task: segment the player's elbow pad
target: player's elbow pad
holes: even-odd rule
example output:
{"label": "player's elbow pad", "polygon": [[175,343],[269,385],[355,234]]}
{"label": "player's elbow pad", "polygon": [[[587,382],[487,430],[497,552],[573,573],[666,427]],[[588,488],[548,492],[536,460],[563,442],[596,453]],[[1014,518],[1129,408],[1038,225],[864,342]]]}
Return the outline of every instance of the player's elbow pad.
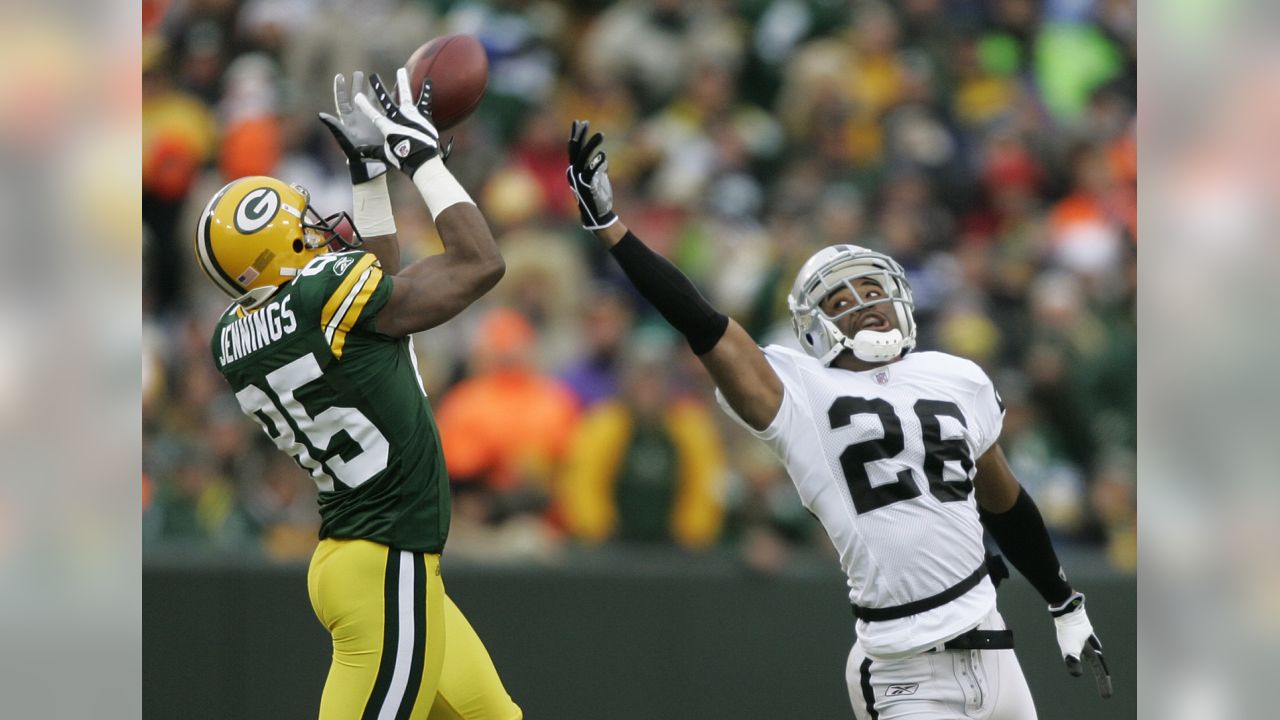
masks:
{"label": "player's elbow pad", "polygon": [[638,290],[678,332],[685,336],[693,352],[700,356],[713,349],[728,328],[729,318],[712,307],[691,282],[677,267],[650,249],[633,234],[628,231],[620,241],[612,247],[611,252],[625,273]]}

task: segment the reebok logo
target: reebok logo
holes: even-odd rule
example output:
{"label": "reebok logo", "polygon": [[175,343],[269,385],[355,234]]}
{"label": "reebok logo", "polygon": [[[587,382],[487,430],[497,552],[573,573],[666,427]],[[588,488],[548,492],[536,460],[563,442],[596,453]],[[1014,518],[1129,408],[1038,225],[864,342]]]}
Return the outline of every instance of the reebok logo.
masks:
{"label": "reebok logo", "polygon": [[912,684],[890,685],[886,690],[885,695],[888,697],[910,695],[915,694],[918,689],[918,682]]}
{"label": "reebok logo", "polygon": [[334,275],[341,275],[346,272],[349,267],[355,262],[354,259],[348,256],[343,256],[334,263],[333,269]]}
{"label": "reebok logo", "polygon": [[398,157],[403,158],[407,157],[410,151],[411,144],[409,139],[403,140],[394,147],[393,151]]}

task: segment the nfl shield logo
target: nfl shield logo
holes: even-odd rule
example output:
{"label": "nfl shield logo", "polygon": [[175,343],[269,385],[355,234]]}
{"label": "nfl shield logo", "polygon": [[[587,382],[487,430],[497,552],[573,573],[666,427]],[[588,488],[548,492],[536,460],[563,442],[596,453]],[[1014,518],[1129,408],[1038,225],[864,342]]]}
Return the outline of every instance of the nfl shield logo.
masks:
{"label": "nfl shield logo", "polygon": [[889,371],[886,369],[880,369],[872,376],[875,382],[880,385],[886,385],[889,380]]}

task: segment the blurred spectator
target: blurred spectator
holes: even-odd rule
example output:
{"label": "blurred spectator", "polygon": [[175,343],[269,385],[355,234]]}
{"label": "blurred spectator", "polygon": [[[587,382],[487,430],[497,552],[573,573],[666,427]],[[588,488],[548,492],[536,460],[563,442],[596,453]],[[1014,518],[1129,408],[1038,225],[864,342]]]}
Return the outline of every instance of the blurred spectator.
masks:
{"label": "blurred spectator", "polygon": [[615,81],[629,86],[644,109],[650,110],[669,101],[683,86],[688,72],[701,60],[735,59],[740,56],[742,41],[720,3],[687,3],[680,0],[622,0],[604,11],[589,28],[580,43],[580,63],[602,69]]}
{"label": "blurred spectator", "polygon": [[[1034,56],[1036,77],[1047,106],[1059,121],[1075,121],[1083,115],[1089,97],[1095,89],[1104,83],[1117,77],[1125,68],[1120,48],[1097,27],[1069,18],[1060,18],[1040,26],[1036,39]],[[1058,3],[1059,7],[1069,3]]]}
{"label": "blurred spectator", "polygon": [[1113,566],[1122,570],[1137,571],[1137,517],[1135,480],[1136,474],[1135,457],[1128,453],[1116,453],[1103,463],[1102,470],[1094,480],[1090,498],[1093,508],[1105,531],[1107,556]]}
{"label": "blurred spectator", "polygon": [[316,508],[316,489],[314,483],[304,476],[290,457],[277,451],[266,455],[266,466],[261,475],[261,482],[253,485],[246,498],[246,514],[260,536],[263,549],[267,556],[276,560],[305,560],[315,551],[319,530],[319,518]]}
{"label": "blurred spectator", "polygon": [[464,492],[472,492],[479,501],[469,505],[484,522],[499,523],[515,515],[543,513],[548,508],[555,470],[566,448],[579,412],[572,393],[560,382],[541,373],[536,367],[537,337],[530,323],[517,311],[500,307],[484,316],[471,343],[470,375],[445,394],[436,412],[445,458],[453,485]]}
{"label": "blurred spectator", "polygon": [[209,546],[227,549],[252,547],[251,525],[241,506],[231,481],[215,472],[210,456],[197,443],[183,442],[168,446],[169,463],[158,477],[162,481],[146,511],[143,522],[144,535],[158,541],[183,544],[189,547]]}
{"label": "blurred spectator", "polygon": [[530,323],[537,335],[537,352],[535,363],[542,368],[561,368],[568,360],[579,355],[578,316],[583,300],[582,296],[588,273],[577,247],[567,238],[567,233],[525,225],[498,235],[506,265],[506,273],[501,281],[486,298],[489,302],[508,307],[519,308],[521,316]]}
{"label": "blurred spectator", "polygon": [[1105,332],[1097,317],[1087,307],[1080,280],[1070,273],[1058,272],[1035,280],[1030,298],[1034,330],[1032,344],[1027,355],[1026,366],[1033,398],[1064,443],[1073,462],[1087,474],[1094,472],[1097,456],[1097,443],[1090,421],[1095,408],[1103,399],[1089,392],[1086,382],[1087,369],[1104,349]]}
{"label": "blurred spectator", "polygon": [[587,408],[618,395],[620,388],[619,369],[624,360],[624,342],[631,330],[633,313],[625,296],[619,290],[602,284],[587,299],[581,312],[581,355],[570,363],[561,374],[561,378],[575,395],[581,407]]}
{"label": "blurred spectator", "polygon": [[260,54],[247,54],[239,57],[228,67],[224,83],[226,88],[219,104],[219,118],[223,131],[218,162],[223,178],[227,180],[252,175],[269,175],[274,171],[282,153],[282,142],[278,68],[270,57]]}
{"label": "blurred spectator", "polygon": [[736,101],[734,68],[725,62],[703,61],[693,67],[679,96],[642,126],[639,135],[640,153],[649,157],[652,167],[647,186],[648,194],[659,202],[689,207],[703,193],[716,175],[749,170],[755,165],[768,160],[780,150],[782,138],[778,123],[760,109]]}
{"label": "blurred spectator", "polygon": [[[1060,537],[1106,548],[1117,567],[1127,567],[1134,505],[1132,456],[1136,449],[1136,4],[1130,0],[1083,2],[901,0],[836,3],[812,0],[693,3],[659,0],[574,4],[302,0],[210,0],[150,5],[143,50],[144,470],[149,496],[145,533],[149,550],[180,536],[205,547],[257,547],[282,560],[305,551],[311,488],[236,410],[208,361],[209,323],[226,301],[188,266],[195,218],[226,176],[269,171],[305,185],[325,212],[350,209],[351,196],[341,158],[313,118],[330,107],[333,73],[362,69],[386,76],[427,38],[449,32],[471,32],[486,46],[491,70],[487,96],[470,120],[447,132],[457,140],[450,166],[477,200],[502,245],[509,273],[479,308],[415,338],[414,352],[437,409],[455,489],[453,552],[488,558],[551,558],[560,532],[547,507],[581,405],[590,414],[579,436],[617,431],[638,401],[621,383],[622,342],[652,311],[619,278],[617,265],[579,225],[562,176],[568,120],[585,117],[609,137],[613,192],[641,237],[689,271],[701,289],[761,341],[795,345],[784,300],[801,262],[822,245],[850,242],[889,252],[906,266],[915,292],[921,349],[948,349],[983,364],[1007,398],[1006,451]],[[781,569],[794,548],[810,545],[813,526],[776,462],[714,413],[726,480],[721,537],[761,571]],[[440,237],[411,183],[389,181],[405,263],[440,251]],[[667,404],[644,427],[664,429],[705,391],[705,374],[685,350],[665,355]],[[647,467],[631,462],[607,474],[631,499],[616,504],[607,536],[620,538]],[[684,436],[645,436],[658,469],[671,467]],[[674,538],[674,525],[649,524]]]}
{"label": "blurred spectator", "polygon": [[181,300],[187,274],[187,247],[179,239],[178,219],[188,193],[205,161],[214,151],[216,125],[212,111],[199,99],[173,86],[165,42],[156,35],[143,40],[142,125],[142,219],[150,231],[146,248],[144,305],[154,314],[174,311]]}
{"label": "blurred spectator", "polygon": [[[809,513],[803,506],[782,465],[766,446],[736,427],[732,431],[731,456],[737,459],[735,476],[727,494],[727,514],[725,539],[740,546],[743,559],[747,566],[762,573],[771,573],[781,570],[793,550],[814,541],[816,528]],[[816,542],[829,544],[825,538],[818,538]]]}
{"label": "blurred spectator", "polygon": [[708,546],[717,540],[722,519],[724,451],[707,407],[691,399],[672,397],[667,344],[646,338],[643,332],[629,344],[625,353],[622,392],[616,400],[600,403],[585,415],[575,432],[559,484],[565,523],[573,536],[593,544],[609,539],[633,543],[676,543],[688,549]]}
{"label": "blurred spectator", "polygon": [[1016,477],[1035,499],[1051,533],[1061,540],[1071,540],[1082,530],[1088,511],[1089,500],[1085,495],[1085,479],[1079,469],[1064,452],[1062,439],[1042,417],[1036,405],[1031,402],[1030,387],[1027,378],[1016,372],[1007,372],[996,378],[1006,410],[1000,444]]}
{"label": "blurred spectator", "polygon": [[1072,192],[1052,208],[1049,219],[1053,257],[1056,263],[1087,278],[1095,285],[1116,282],[1122,265],[1126,232],[1136,232],[1136,191],[1119,183],[1104,149],[1096,146],[1081,146],[1074,149],[1070,159],[1070,167],[1073,179]]}

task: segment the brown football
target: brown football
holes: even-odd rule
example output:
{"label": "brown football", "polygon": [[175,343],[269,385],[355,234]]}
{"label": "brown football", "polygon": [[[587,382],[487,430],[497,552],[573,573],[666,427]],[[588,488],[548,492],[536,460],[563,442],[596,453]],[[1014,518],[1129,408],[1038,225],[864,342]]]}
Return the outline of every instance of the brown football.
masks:
{"label": "brown football", "polygon": [[454,34],[434,38],[417,49],[403,66],[409,71],[411,88],[415,94],[420,90],[423,81],[429,77],[432,81],[432,116],[437,129],[442,131],[458,124],[473,112],[483,97],[488,81],[488,60],[482,44],[472,36],[464,34]]}

